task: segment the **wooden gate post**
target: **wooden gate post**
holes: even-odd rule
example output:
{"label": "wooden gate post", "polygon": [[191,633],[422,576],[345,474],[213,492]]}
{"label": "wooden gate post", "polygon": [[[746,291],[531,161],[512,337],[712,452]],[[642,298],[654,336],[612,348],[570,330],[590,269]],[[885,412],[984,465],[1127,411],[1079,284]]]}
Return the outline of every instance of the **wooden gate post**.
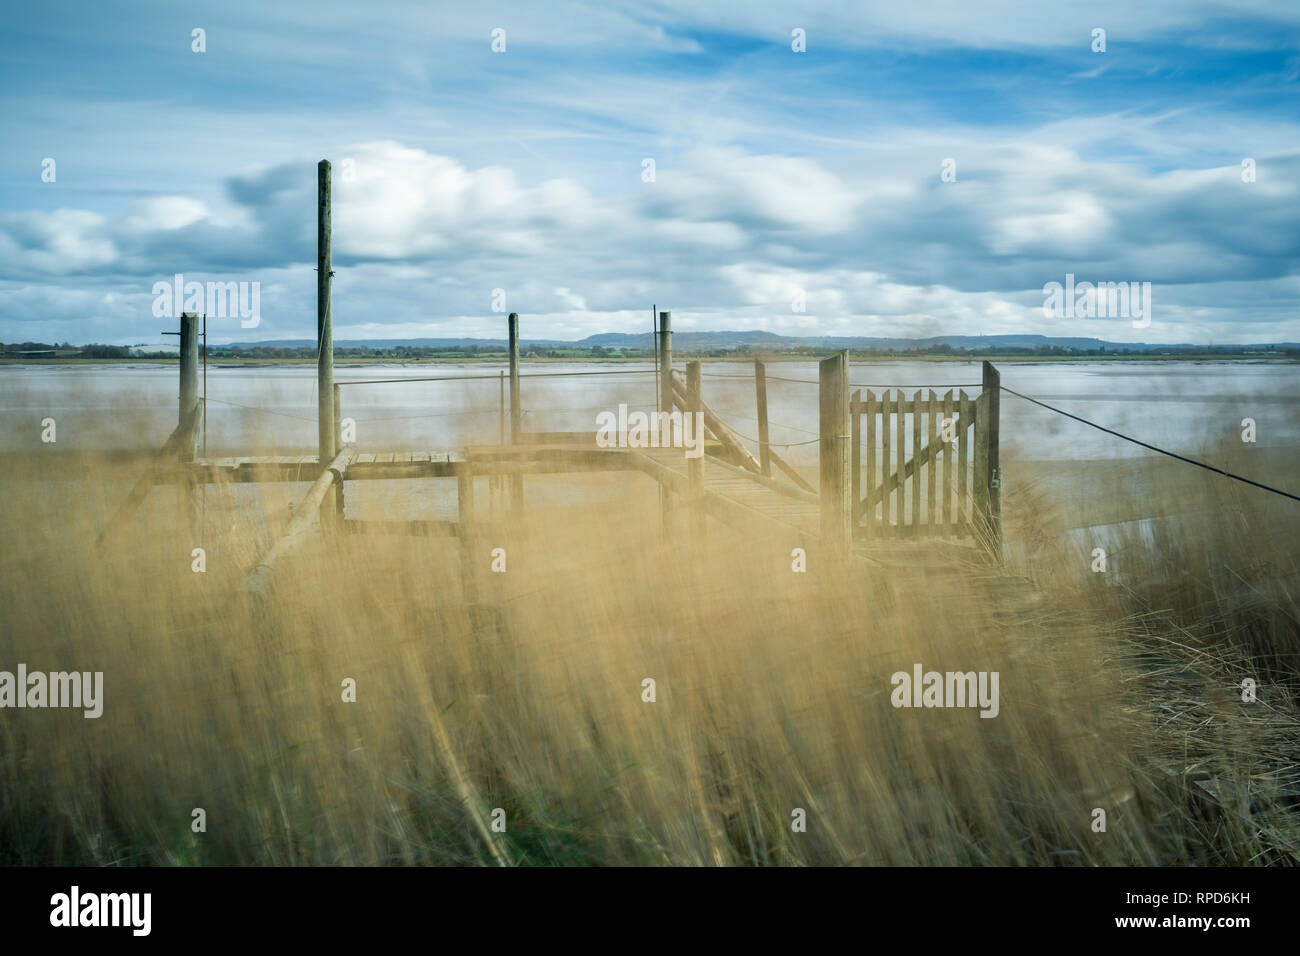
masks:
{"label": "wooden gate post", "polygon": [[982,391],[977,403],[975,427],[975,472],[972,493],[978,533],[984,538],[991,555],[998,561],[1001,556],[1001,530],[999,438],[1000,376],[996,368],[986,360],[983,364]]}
{"label": "wooden gate post", "polygon": [[[660,393],[661,426],[670,428],[669,422],[673,407],[672,351],[671,346],[671,312],[662,310],[659,314],[659,366],[661,386]],[[668,537],[672,535],[673,505],[670,491],[665,484],[660,483],[661,523],[663,534]],[[660,439],[661,444],[663,436],[661,432]]]}
{"label": "wooden gate post", "polygon": [[755,359],[755,374],[760,462],[760,467],[763,475],[771,478],[771,461],[769,443],[769,430],[765,366],[763,362]]}
{"label": "wooden gate post", "polygon": [[860,390],[856,390],[850,398],[850,482],[851,532],[856,535],[860,531],[861,503],[861,447],[862,441],[860,404],[862,395]]}
{"label": "wooden gate post", "polygon": [[850,442],[848,360],[849,351],[845,350],[819,362],[819,401],[821,532],[824,543],[835,550],[847,551],[850,547],[852,513],[849,446]]}
{"label": "wooden gate post", "polygon": [[986,408],[987,420],[985,431],[986,441],[987,518],[991,549],[995,558],[1000,561],[1001,555],[1001,498],[1000,494],[1001,480],[999,444],[1000,388],[1000,373],[991,363],[984,361],[982,368],[982,389],[987,398]]}

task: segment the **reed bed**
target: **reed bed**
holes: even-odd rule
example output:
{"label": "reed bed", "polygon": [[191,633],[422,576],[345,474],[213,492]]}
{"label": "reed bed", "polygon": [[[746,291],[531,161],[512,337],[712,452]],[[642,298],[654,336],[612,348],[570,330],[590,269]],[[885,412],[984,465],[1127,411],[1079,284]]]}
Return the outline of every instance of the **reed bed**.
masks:
{"label": "reed bed", "polygon": [[[194,536],[174,488],[157,487],[131,527],[101,550],[94,538],[137,472],[120,462],[84,457],[80,469],[8,465],[0,490],[0,669],[103,671],[104,715],[52,709],[0,711],[0,862],[33,865],[1143,865],[1296,863],[1297,832],[1297,512],[1291,504],[1208,480],[1185,505],[1197,516],[1111,547],[1113,575],[1091,571],[1089,549],[1063,544],[1061,506],[1007,462],[1008,567],[886,567],[810,553],[806,573],[792,571],[791,544],[756,527],[743,536],[715,524],[663,536],[655,484],[640,474],[528,479],[532,508],[523,523],[477,542],[477,603],[466,601],[461,553],[454,540],[384,535],[321,536],[283,561],[271,603],[254,602],[242,577],[283,526],[305,485],[213,486],[206,491],[205,572],[192,571]],[[919,663],[929,670],[999,672],[1000,710],[991,720],[972,708],[895,708],[890,675]],[[506,572],[490,570],[491,548],[505,548]],[[1256,680],[1256,701],[1242,701],[1242,679]],[[482,478],[477,498],[486,518],[491,497]],[[207,830],[194,832],[194,809],[203,808]]]}

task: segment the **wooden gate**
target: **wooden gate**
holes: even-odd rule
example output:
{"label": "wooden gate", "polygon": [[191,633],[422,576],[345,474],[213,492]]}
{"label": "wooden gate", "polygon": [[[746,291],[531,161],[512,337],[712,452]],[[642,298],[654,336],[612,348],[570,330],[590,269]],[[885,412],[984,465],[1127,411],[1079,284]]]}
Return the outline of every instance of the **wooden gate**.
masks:
{"label": "wooden gate", "polygon": [[942,394],[918,387],[908,396],[900,389],[887,389],[878,396],[870,390],[854,392],[850,403],[851,443],[852,530],[854,538],[921,536],[946,537],[972,537],[995,523],[989,488],[997,489],[996,461],[996,405],[990,413],[988,389],[973,400],[964,390],[954,389]]}

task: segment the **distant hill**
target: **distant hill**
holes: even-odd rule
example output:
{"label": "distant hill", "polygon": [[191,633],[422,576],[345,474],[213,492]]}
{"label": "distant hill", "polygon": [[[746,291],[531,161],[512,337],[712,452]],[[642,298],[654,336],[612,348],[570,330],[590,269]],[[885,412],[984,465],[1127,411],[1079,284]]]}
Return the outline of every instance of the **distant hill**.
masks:
{"label": "distant hill", "polygon": [[[770,347],[775,349],[801,347],[834,349],[847,348],[881,350],[916,351],[945,346],[957,350],[992,351],[1001,348],[1049,348],[1142,352],[1162,352],[1193,349],[1204,350],[1207,346],[1184,343],[1137,343],[1115,342],[1088,337],[1056,337],[1027,334],[988,335],[984,336],[952,335],[921,338],[844,336],[787,336],[759,330],[731,331],[673,332],[673,344],[684,350],[708,350]],[[653,349],[652,332],[637,333],[600,333],[575,341],[536,339],[521,339],[522,348],[589,348],[597,346],[613,349]],[[479,346],[501,348],[505,339],[457,338],[334,340],[337,348],[426,348]],[[235,349],[260,348],[313,348],[316,343],[311,338],[232,343],[221,347]],[[1259,343],[1224,346],[1234,350],[1300,349],[1296,343]]]}

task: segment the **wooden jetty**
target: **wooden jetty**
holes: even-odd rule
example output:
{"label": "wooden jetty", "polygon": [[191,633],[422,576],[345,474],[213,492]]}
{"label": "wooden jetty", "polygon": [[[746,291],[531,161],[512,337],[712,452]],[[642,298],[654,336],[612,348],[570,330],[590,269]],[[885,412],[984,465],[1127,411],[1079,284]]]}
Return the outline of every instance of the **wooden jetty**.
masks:
{"label": "wooden jetty", "polygon": [[[685,362],[684,375],[673,363],[670,311],[658,313],[655,367],[660,428],[674,416],[701,415],[705,429],[704,454],[689,458],[683,447],[599,447],[596,431],[528,433],[523,427],[525,379],[571,374],[620,375],[620,371],[521,374],[518,314],[509,314],[509,399],[502,398],[500,444],[410,452],[364,450],[342,441],[343,388],[392,381],[457,380],[453,378],[335,381],[330,293],[330,164],[323,160],[318,166],[318,453],[314,456],[197,458],[196,453],[203,401],[197,390],[197,318],[181,317],[180,424],[103,531],[101,539],[118,531],[155,483],[178,483],[189,489],[212,482],[313,482],[284,534],[248,572],[249,587],[263,594],[270,589],[277,558],[299,543],[313,527],[362,533],[397,532],[459,538],[468,566],[479,524],[474,511],[474,478],[487,475],[503,486],[508,477],[511,522],[525,515],[524,481],[530,475],[615,471],[640,472],[658,483],[666,533],[687,524],[702,530],[713,520],[745,534],[760,526],[786,535],[797,545],[847,555],[897,554],[900,545],[935,553],[968,554],[974,545],[997,562],[1001,554],[998,437],[998,371],[985,362],[981,392],[887,389],[850,391],[848,353],[842,351],[819,362],[818,387],[818,480],[815,486],[779,454],[770,439],[766,405],[770,379],[761,360],[753,363],[759,440],[756,456],[706,401],[699,361]],[[454,521],[361,521],[345,517],[345,485],[358,480],[456,479],[459,517]]]}

